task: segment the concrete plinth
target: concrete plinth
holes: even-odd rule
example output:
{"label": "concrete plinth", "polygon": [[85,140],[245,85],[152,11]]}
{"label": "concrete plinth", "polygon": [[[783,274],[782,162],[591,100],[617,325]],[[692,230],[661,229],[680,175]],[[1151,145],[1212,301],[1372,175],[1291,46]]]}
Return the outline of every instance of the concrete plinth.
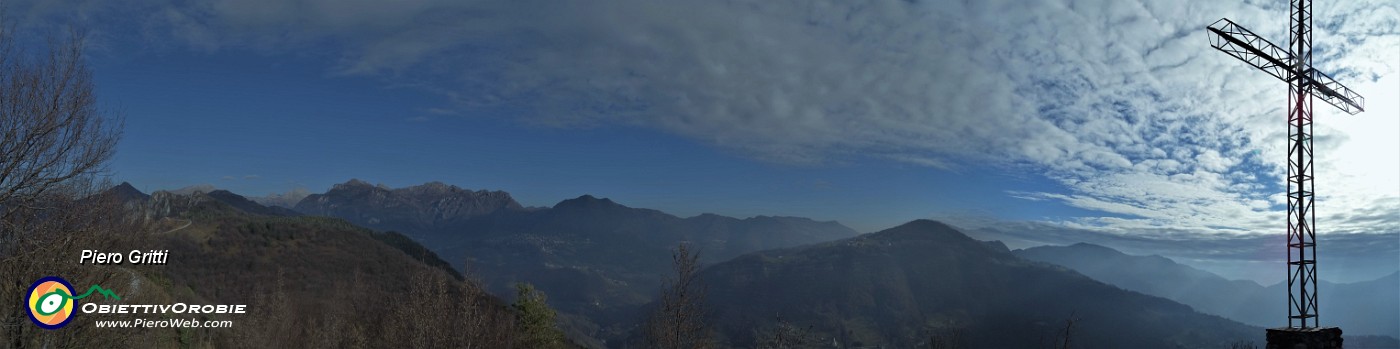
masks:
{"label": "concrete plinth", "polygon": [[1342,330],[1336,327],[1321,327],[1319,328],[1272,328],[1266,330],[1267,349],[1343,349]]}

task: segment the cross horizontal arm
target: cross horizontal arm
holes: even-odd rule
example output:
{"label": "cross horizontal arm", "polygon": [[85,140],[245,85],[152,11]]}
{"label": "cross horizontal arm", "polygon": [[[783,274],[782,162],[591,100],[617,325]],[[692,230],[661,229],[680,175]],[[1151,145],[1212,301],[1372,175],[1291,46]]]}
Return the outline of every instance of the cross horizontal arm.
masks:
{"label": "cross horizontal arm", "polygon": [[[1212,47],[1255,67],[1285,82],[1291,81],[1294,77],[1291,71],[1295,60],[1292,54],[1241,26],[1227,19],[1223,18],[1208,27],[1208,36]],[[1349,114],[1356,114],[1364,110],[1364,98],[1357,93],[1342,85],[1329,76],[1309,66],[1303,68],[1304,72],[1299,77],[1307,80],[1308,87],[1313,91],[1313,95]]]}
{"label": "cross horizontal arm", "polygon": [[1364,110],[1364,97],[1346,87],[1333,79],[1329,76],[1309,66],[1304,76],[1308,79],[1313,91],[1314,96],[1328,103],[1349,114],[1354,115]]}
{"label": "cross horizontal arm", "polygon": [[1287,81],[1290,75],[1288,70],[1291,66],[1292,56],[1289,52],[1275,45],[1250,31],[1227,19],[1222,18],[1208,27],[1208,36],[1212,47],[1249,64],[1283,81]]}

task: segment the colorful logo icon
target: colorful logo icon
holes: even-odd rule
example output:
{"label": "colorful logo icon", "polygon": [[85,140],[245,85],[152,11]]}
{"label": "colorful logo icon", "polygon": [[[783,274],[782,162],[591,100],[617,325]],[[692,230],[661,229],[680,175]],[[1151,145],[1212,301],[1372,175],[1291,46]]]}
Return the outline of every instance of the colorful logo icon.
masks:
{"label": "colorful logo icon", "polygon": [[40,279],[33,283],[26,298],[30,319],[39,327],[52,330],[60,328],[68,324],[72,319],[77,300],[73,298],[73,286],[64,279],[54,276],[49,276]]}
{"label": "colorful logo icon", "polygon": [[48,276],[38,280],[31,285],[25,301],[28,306],[30,319],[37,325],[46,329],[57,329],[65,326],[71,321],[75,309],[79,306],[77,301],[91,295],[95,292],[109,299],[120,300],[121,298],[112,291],[103,288],[99,285],[94,285],[81,295],[74,295],[73,286],[64,279],[54,276]]}

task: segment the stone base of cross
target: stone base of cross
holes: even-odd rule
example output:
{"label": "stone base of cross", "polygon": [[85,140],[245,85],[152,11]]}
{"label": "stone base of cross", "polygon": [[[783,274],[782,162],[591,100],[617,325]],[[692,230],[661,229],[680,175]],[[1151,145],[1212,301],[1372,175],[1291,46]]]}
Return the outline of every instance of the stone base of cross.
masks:
{"label": "stone base of cross", "polygon": [[1342,329],[1334,327],[1321,327],[1305,328],[1286,327],[1266,329],[1266,336],[1267,344],[1265,349],[1343,349]]}

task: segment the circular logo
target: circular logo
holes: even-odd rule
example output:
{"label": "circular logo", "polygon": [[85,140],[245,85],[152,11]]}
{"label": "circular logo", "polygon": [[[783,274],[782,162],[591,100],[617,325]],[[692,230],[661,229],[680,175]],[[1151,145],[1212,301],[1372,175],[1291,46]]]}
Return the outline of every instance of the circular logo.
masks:
{"label": "circular logo", "polygon": [[52,330],[63,327],[71,321],[77,301],[73,297],[73,286],[61,277],[49,276],[40,279],[32,284],[26,298],[26,302],[30,319],[37,325],[43,328]]}

